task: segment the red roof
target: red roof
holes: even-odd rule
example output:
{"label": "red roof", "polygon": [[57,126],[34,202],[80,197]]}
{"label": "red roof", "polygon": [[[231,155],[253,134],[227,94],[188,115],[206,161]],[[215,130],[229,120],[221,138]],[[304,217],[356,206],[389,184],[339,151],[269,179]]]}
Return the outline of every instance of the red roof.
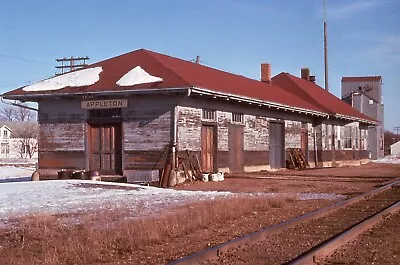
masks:
{"label": "red roof", "polygon": [[[279,87],[242,76],[233,74],[188,61],[143,49],[135,51],[92,64],[84,68],[91,68],[101,66],[103,70],[100,74],[100,80],[92,85],[81,87],[67,87],[62,89],[50,91],[32,92],[25,91],[21,88],[5,93],[4,96],[17,96],[41,94],[53,95],[69,93],[85,92],[118,91],[124,90],[147,89],[176,88],[195,87],[214,91],[251,98],[314,111],[325,112],[322,108],[304,100],[293,94],[286,91]],[[120,78],[136,66],[140,66],[148,73],[154,76],[161,77],[164,81],[156,83],[143,84],[127,87],[120,87],[116,83]]]}
{"label": "red roof", "polygon": [[357,118],[367,120],[374,121],[373,119],[361,113],[357,110],[335,96],[319,86],[315,83],[301,78],[296,77],[287,73],[281,73],[271,79],[273,84],[281,87],[287,91],[296,95],[304,100],[316,105],[324,109],[326,113],[333,114],[338,114]]}
{"label": "red roof", "polygon": [[[282,73],[273,78],[273,85],[267,83],[222,71],[199,64],[143,49],[135,51],[89,65],[84,68],[102,67],[98,82],[92,85],[77,87],[68,87],[57,90],[45,91],[24,91],[23,87],[6,93],[2,96],[21,99],[29,95],[53,95],[98,92],[106,92],[145,89],[188,88],[195,88],[211,90],[217,93],[223,93],[269,102],[281,104],[287,106],[325,113],[335,113],[365,119],[372,120],[313,83],[287,74]],[[135,66],[139,66],[152,76],[161,77],[163,82],[148,83],[125,87],[119,86],[115,83]]]}
{"label": "red roof", "polygon": [[364,76],[360,77],[342,77],[341,83],[342,82],[379,82],[383,79],[382,78],[381,76]]}

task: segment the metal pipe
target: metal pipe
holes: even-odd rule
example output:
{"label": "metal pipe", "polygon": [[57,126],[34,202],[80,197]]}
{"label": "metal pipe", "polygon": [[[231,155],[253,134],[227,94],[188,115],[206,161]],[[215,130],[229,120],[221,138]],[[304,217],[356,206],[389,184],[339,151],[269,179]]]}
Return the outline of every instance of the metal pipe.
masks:
{"label": "metal pipe", "polygon": [[1,97],[1,102],[8,105],[11,105],[27,109],[38,112],[38,109],[36,109],[32,107],[27,106],[20,104],[14,102],[14,103],[4,101],[3,97]]}

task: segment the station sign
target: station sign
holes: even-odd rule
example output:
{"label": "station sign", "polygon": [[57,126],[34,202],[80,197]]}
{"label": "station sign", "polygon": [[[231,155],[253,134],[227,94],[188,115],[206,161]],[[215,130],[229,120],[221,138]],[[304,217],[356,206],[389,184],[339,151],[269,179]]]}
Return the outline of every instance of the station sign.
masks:
{"label": "station sign", "polygon": [[128,107],[128,100],[126,99],[110,99],[108,100],[93,100],[81,101],[81,108],[84,109],[105,109],[120,108],[124,108]]}

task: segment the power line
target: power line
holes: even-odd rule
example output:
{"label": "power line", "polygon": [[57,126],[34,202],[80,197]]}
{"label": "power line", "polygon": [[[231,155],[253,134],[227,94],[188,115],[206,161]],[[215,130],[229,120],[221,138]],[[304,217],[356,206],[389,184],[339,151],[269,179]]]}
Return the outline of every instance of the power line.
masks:
{"label": "power line", "polygon": [[52,65],[52,64],[45,62],[40,61],[27,58],[11,55],[0,53],[0,57],[16,60],[23,61],[31,63],[33,63],[45,65]]}

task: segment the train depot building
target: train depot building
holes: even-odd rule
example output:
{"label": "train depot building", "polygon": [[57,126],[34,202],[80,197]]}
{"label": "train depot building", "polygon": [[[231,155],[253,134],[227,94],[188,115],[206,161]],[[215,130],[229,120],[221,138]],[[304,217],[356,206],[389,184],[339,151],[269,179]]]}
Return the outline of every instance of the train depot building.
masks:
{"label": "train depot building", "polygon": [[272,78],[270,64],[261,64],[261,81],[222,71],[199,64],[146,50],[141,49],[89,65],[81,69],[35,83],[3,94],[6,99],[38,103],[38,119],[40,126],[38,170],[41,178],[57,178],[57,172],[64,169],[73,170],[99,171],[102,175],[123,176],[131,182],[156,181],[168,163],[179,179],[179,157],[191,156],[198,159],[202,172],[239,172],[286,168],[286,148],[301,148],[310,166],[327,166],[360,163],[369,159],[367,143],[368,129],[376,125],[376,121],[358,111],[317,85],[306,67],[301,70],[301,78],[283,72]]}

